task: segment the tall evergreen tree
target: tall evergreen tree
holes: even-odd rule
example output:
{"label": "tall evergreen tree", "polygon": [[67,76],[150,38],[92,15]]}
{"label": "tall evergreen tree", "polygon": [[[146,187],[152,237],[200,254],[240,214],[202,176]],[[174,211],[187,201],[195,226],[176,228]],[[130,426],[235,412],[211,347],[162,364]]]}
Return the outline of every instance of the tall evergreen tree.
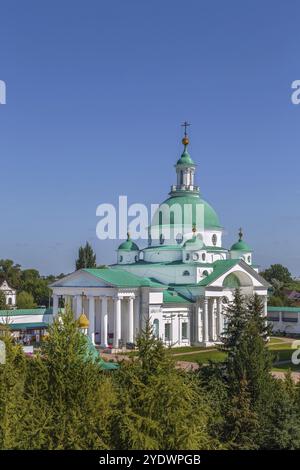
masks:
{"label": "tall evergreen tree", "polygon": [[6,351],[4,364],[0,363],[0,449],[4,450],[17,448],[19,443],[22,438],[22,417],[26,408],[23,392],[24,388],[25,375],[26,365],[25,356],[20,346],[13,345],[9,332],[6,331],[5,335],[1,335],[1,340],[4,342]]}
{"label": "tall evergreen tree", "polygon": [[82,245],[79,249],[78,255],[78,259],[76,261],[76,270],[82,269],[85,268],[96,268],[96,255],[91,245],[87,242],[85,243],[87,244],[83,247]]}
{"label": "tall evergreen tree", "polygon": [[226,418],[224,422],[224,434],[226,437],[228,447],[232,449],[247,450],[256,449],[259,445],[257,441],[257,433],[260,427],[258,415],[252,407],[251,398],[251,394],[250,394],[247,381],[244,378],[240,383],[236,393],[232,395],[228,403],[228,408],[225,416]]}
{"label": "tall evergreen tree", "polygon": [[99,365],[87,356],[87,344],[86,339],[79,329],[77,323],[73,318],[71,310],[67,307],[66,312],[56,319],[50,329],[48,340],[44,344],[43,355],[47,372],[46,376],[47,386],[43,388],[46,393],[45,400],[45,409],[51,410],[51,421],[47,424],[48,430],[44,446],[48,449],[106,449],[110,447],[110,427],[111,417],[114,407],[114,395],[112,381],[100,369]]}
{"label": "tall evergreen tree", "polygon": [[177,370],[168,353],[163,346],[160,340],[154,337],[149,322],[138,339],[139,354],[138,358],[130,363],[124,363],[118,375],[119,389],[119,404],[114,423],[115,447],[123,449],[143,449],[147,450],[156,449],[187,449],[210,448],[219,444],[210,437],[207,428],[208,416],[210,411],[201,389],[196,386],[195,378]]}

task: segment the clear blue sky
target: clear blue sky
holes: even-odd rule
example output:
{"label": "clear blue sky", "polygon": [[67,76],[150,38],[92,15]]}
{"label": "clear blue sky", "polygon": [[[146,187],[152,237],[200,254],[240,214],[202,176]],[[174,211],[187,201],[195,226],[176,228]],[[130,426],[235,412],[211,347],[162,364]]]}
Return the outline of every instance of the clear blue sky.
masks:
{"label": "clear blue sky", "polygon": [[173,165],[180,152],[181,122],[186,119],[192,123],[190,153],[198,165],[198,181],[203,195],[216,209],[226,230],[225,246],[229,246],[236,238],[238,226],[244,227],[245,238],[255,251],[255,261],[263,267],[275,262],[286,264],[295,275],[300,275],[299,235],[300,231],[300,128],[300,107],[291,104],[291,82],[300,78],[299,39],[300,4],[296,1],[283,2],[265,1],[144,0],[74,1],[2,0],[0,15],[0,79],[7,83],[7,104],[0,107],[1,209],[0,258],[11,258],[25,267],[37,267],[43,274],[72,271],[78,246],[89,239],[96,251],[99,264],[114,262],[117,242],[100,242],[95,235],[97,204],[116,201],[119,194],[127,194],[130,202],[158,203],[163,200],[175,180]]}

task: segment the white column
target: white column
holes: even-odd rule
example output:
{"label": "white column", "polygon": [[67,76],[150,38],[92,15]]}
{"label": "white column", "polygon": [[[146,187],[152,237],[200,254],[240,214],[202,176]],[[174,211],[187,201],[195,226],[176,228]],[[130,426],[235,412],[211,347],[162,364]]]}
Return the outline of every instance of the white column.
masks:
{"label": "white column", "polygon": [[223,330],[223,326],[222,307],[222,299],[223,298],[219,297],[217,299],[217,320],[218,318],[217,325],[217,334],[219,338],[221,337]]}
{"label": "white column", "polygon": [[266,295],[264,298],[264,314],[266,318],[267,316],[267,299],[268,299]]}
{"label": "white column", "polygon": [[201,315],[201,308],[197,302],[196,306],[195,317],[195,341],[199,343],[202,341],[202,334]]}
{"label": "white column", "polygon": [[208,342],[209,338],[208,331],[208,299],[206,298],[204,298],[203,303],[203,342]]}
{"label": "white column", "polygon": [[133,306],[134,298],[130,296],[129,300],[128,319],[128,341],[129,343],[133,343],[134,339],[133,337],[134,327],[134,311]]}
{"label": "white column", "polygon": [[93,344],[95,344],[95,298],[94,296],[90,296],[88,297],[89,307],[89,336]]}
{"label": "white column", "polygon": [[108,301],[106,296],[102,298],[101,320],[101,346],[105,348],[108,346],[108,340],[107,342],[108,332],[108,310],[107,305]]}
{"label": "white column", "polygon": [[76,298],[76,313],[75,318],[78,319],[82,312],[82,297],[81,295],[77,295]]}
{"label": "white column", "polygon": [[215,341],[216,339],[216,323],[215,306],[215,298],[212,298],[211,301],[211,337],[212,341]]}
{"label": "white column", "polygon": [[119,341],[121,338],[121,299],[117,297],[118,298],[114,298],[114,348],[118,348],[119,346]]}
{"label": "white column", "polygon": [[56,294],[53,294],[53,319],[56,315],[57,317],[58,312],[59,298],[60,297]]}
{"label": "white column", "polygon": [[140,300],[139,296],[138,298],[136,297],[134,301],[134,341],[136,341],[136,339],[140,332],[140,315],[139,317],[140,309]]}

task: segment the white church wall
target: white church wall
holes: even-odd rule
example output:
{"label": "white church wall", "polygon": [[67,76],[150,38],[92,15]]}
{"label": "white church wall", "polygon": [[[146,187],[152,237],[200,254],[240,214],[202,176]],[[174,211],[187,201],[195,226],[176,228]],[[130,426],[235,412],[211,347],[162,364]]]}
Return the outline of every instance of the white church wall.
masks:
{"label": "white church wall", "polygon": [[[203,234],[203,240],[205,245],[207,246],[211,246],[222,247],[222,231],[220,230],[205,230]],[[216,237],[216,242],[214,246],[213,240],[213,236],[215,235]]]}
{"label": "white church wall", "polygon": [[163,302],[163,292],[150,292],[149,295],[149,304],[162,304]]}

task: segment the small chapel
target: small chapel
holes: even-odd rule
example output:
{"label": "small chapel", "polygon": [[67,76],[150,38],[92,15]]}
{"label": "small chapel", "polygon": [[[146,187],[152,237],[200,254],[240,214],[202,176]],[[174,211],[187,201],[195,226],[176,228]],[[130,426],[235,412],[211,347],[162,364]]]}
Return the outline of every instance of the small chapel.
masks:
{"label": "small chapel", "polygon": [[83,311],[88,318],[88,333],[92,342],[104,348],[110,347],[116,350],[134,345],[136,338],[148,319],[152,323],[154,334],[161,339],[166,346],[173,347],[196,345],[208,347],[219,342],[224,328],[226,305],[232,301],[235,289],[239,287],[243,295],[249,296],[255,293],[260,296],[264,304],[264,314],[267,315],[267,298],[269,284],[259,275],[258,268],[254,263],[252,248],[245,242],[241,228],[237,239],[230,248],[224,247],[222,239],[223,229],[216,211],[203,197],[199,187],[195,184],[197,167],[188,150],[189,142],[186,122],[184,136],[182,140],[183,150],[175,165],[176,177],[167,198],[158,208],[148,229],[148,246],[141,249],[128,233],[127,239],[118,247],[116,264],[100,269],[81,269],[53,283],[51,287],[53,292],[53,314],[57,315],[59,308],[59,300],[62,296],[65,302],[70,304],[75,314],[79,318]]}

